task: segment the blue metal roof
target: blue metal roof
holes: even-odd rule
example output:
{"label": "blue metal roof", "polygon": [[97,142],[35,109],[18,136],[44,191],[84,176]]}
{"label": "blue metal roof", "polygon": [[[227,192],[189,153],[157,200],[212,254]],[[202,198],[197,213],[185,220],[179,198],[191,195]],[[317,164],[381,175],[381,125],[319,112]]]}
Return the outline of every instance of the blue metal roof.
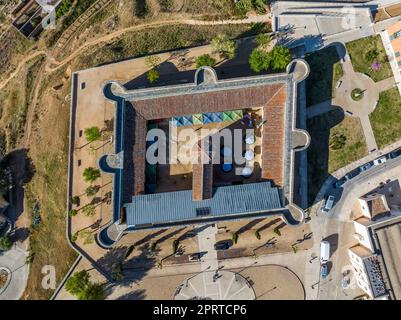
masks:
{"label": "blue metal roof", "polygon": [[[173,192],[142,195],[134,196],[132,202],[125,204],[128,226],[174,222],[183,221],[194,221],[205,218],[228,216],[239,214],[261,212],[266,212],[283,208],[280,199],[279,189],[271,186],[270,182],[262,182],[239,185],[226,186],[216,188],[211,199],[199,201],[192,201],[192,190]],[[207,209],[211,214],[199,216],[199,209]]]}

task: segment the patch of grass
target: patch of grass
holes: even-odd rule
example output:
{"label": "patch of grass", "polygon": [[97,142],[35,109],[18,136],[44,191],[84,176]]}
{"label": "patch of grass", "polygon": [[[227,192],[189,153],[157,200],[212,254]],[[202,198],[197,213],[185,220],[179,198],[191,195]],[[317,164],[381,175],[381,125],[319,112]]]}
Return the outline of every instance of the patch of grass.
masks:
{"label": "patch of grass", "polygon": [[[392,76],[391,68],[389,63],[388,58],[379,35],[375,35],[349,42],[346,45],[348,52],[351,58],[351,61],[355,71],[366,74],[370,77],[376,82],[387,78]],[[377,70],[372,70],[372,64],[377,60],[382,66]]]}
{"label": "patch of grass", "polygon": [[228,35],[229,39],[252,34],[252,26],[247,24],[238,24],[236,25],[201,26],[189,25],[172,25],[131,32],[118,39],[113,42],[106,45],[100,45],[80,58],[80,63],[79,68],[89,67],[116,60],[124,59],[169,50],[173,50],[187,47],[204,45],[210,42],[212,38],[221,33]]}
{"label": "patch of grass", "polygon": [[[334,110],[325,114],[308,119],[308,131],[311,136],[311,143],[308,149],[308,196],[309,204],[312,204],[315,197],[323,183],[329,174],[346,165],[368,154],[367,149],[361,125],[359,119],[347,116],[344,116],[343,112],[339,110]],[[329,145],[333,141],[335,136],[345,138],[340,148],[330,148]]]}
{"label": "patch of grass", "polygon": [[369,116],[378,147],[381,148],[400,139],[401,135],[401,98],[396,87],[380,93],[378,104],[373,112]]}
{"label": "patch of grass", "polygon": [[310,106],[332,98],[333,96],[334,88],[337,82],[343,75],[343,71],[339,56],[335,47],[329,47],[310,54],[305,57],[310,66],[310,74],[306,81],[307,95],[307,105]]}

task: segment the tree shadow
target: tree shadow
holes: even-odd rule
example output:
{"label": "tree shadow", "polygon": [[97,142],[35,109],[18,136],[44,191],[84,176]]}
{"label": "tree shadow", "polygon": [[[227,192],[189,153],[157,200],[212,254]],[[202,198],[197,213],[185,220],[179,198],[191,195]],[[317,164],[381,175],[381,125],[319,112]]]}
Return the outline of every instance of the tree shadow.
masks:
{"label": "tree shadow", "polygon": [[146,296],[145,291],[146,290],[140,289],[125,294],[117,298],[116,300],[145,300]]}
{"label": "tree shadow", "polygon": [[275,218],[277,219],[274,219],[270,221],[264,225],[257,229],[259,230],[256,231],[261,232],[264,230],[269,228],[277,223],[281,221],[281,219],[279,218]]}
{"label": "tree shadow", "polygon": [[36,172],[35,166],[32,160],[29,156],[29,149],[23,148],[12,151],[4,157],[0,163],[0,171],[2,172],[8,169],[11,174],[12,180],[12,197],[13,201],[12,206],[12,210],[8,210],[7,213],[12,222],[15,222],[24,210],[24,205],[23,201],[24,197],[24,186],[31,181],[34,176]]}
{"label": "tree shadow", "polygon": [[162,229],[147,235],[143,238],[139,240],[134,243],[134,246],[138,246],[150,241],[151,240],[161,234],[167,231],[169,229]]}
{"label": "tree shadow", "polygon": [[243,226],[239,229],[235,233],[239,235],[239,234],[243,233],[248,230],[253,228],[256,225],[260,223],[264,219],[257,219],[250,221],[245,225]]}
{"label": "tree shadow", "polygon": [[30,232],[30,229],[28,228],[22,227],[24,228],[18,228],[13,231],[12,237],[13,241],[18,241],[22,242],[26,240],[29,236]]}

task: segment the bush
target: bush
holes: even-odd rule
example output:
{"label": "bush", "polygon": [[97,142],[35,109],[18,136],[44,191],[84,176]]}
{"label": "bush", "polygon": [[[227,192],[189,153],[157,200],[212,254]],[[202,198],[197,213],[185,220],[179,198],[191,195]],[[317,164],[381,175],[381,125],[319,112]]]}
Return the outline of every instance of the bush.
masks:
{"label": "bush", "polygon": [[268,70],[270,66],[270,62],[271,58],[268,52],[258,49],[254,49],[250,55],[248,60],[251,70],[258,73],[262,71],[266,71]]}
{"label": "bush", "polygon": [[101,137],[101,131],[98,127],[94,126],[95,127],[86,128],[84,131],[85,137],[88,142],[93,142],[99,140]]}
{"label": "bush", "polygon": [[347,138],[346,137],[345,135],[341,134],[336,134],[332,136],[330,143],[330,148],[334,150],[338,150],[343,148],[346,143]]}
{"label": "bush", "polygon": [[203,66],[208,66],[212,67],[216,64],[216,60],[208,54],[204,54],[196,58],[196,68],[199,68]]}
{"label": "bush", "polygon": [[78,211],[74,209],[71,209],[69,212],[69,216],[72,217],[77,215]]}
{"label": "bush", "polygon": [[95,212],[95,207],[93,205],[89,204],[85,206],[82,210],[83,214],[86,216],[90,217],[95,215],[96,211]]}
{"label": "bush", "polygon": [[271,36],[263,33],[261,33],[256,36],[255,40],[259,48],[264,48],[267,44],[271,42],[272,39]]}
{"label": "bush", "polygon": [[370,50],[365,53],[365,59],[369,62],[373,62],[376,58],[377,60],[377,58],[379,54],[378,50],[375,48]]}
{"label": "bush", "polygon": [[93,182],[101,176],[100,172],[98,169],[91,167],[89,167],[85,169],[83,173],[84,180],[88,182]]}
{"label": "bush", "polygon": [[232,236],[232,240],[234,244],[237,244],[239,237],[240,236],[236,233],[233,233]]}
{"label": "bush", "polygon": [[244,15],[249,12],[249,11],[253,9],[253,5],[252,0],[239,0],[235,5],[236,9],[239,14]]}
{"label": "bush", "polygon": [[[155,252],[157,248],[157,242],[153,242],[150,247],[150,250],[153,252]],[[174,252],[174,253],[177,251],[174,251],[175,250],[177,249],[173,248],[173,250]],[[173,245],[174,246],[174,242]]]}
{"label": "bush", "polygon": [[70,240],[73,244],[74,243],[76,242],[78,238],[78,234],[76,233],[70,236]]}
{"label": "bush", "polygon": [[68,279],[65,287],[68,292],[72,294],[77,296],[78,295],[85,290],[85,289],[89,284],[89,277],[90,279],[89,273],[85,270],[81,271],[73,274],[73,276]]}
{"label": "bush", "polygon": [[10,250],[13,244],[13,242],[10,237],[6,235],[7,236],[0,237],[0,251],[6,251]]}
{"label": "bush", "polygon": [[259,231],[257,229],[255,232],[255,236],[259,241],[261,238],[261,236]]}
{"label": "bush", "polygon": [[105,298],[105,292],[103,286],[100,284],[93,283],[95,284],[90,283],[84,290],[84,291],[79,294],[78,297],[79,300],[104,300]]}
{"label": "bush", "polygon": [[271,58],[270,60],[272,69],[276,71],[284,70],[291,61],[292,56],[290,51],[288,48],[280,46],[275,46],[271,52]]}
{"label": "bush", "polygon": [[71,199],[71,204],[75,205],[79,205],[80,201],[80,197],[78,196],[73,196]]}
{"label": "bush", "polygon": [[158,71],[155,69],[151,69],[147,74],[147,78],[150,83],[154,83],[155,82],[159,79],[160,75]]}
{"label": "bush", "polygon": [[161,62],[161,60],[159,56],[156,55],[153,55],[145,57],[145,63],[148,68],[156,68]]}
{"label": "bush", "polygon": [[231,59],[235,57],[236,51],[236,44],[234,40],[230,40],[228,36],[224,34],[219,34],[219,35],[213,38],[210,44],[214,51],[218,53],[223,57],[227,59]]}
{"label": "bush", "polygon": [[173,255],[174,254],[176,254],[178,250],[179,246],[179,242],[178,240],[174,240],[172,244]]}

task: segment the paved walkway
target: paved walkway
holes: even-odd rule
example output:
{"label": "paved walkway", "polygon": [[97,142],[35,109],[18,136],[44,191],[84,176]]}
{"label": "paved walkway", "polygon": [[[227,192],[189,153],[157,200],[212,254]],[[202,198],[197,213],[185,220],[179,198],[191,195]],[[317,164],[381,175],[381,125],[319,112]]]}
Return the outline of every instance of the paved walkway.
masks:
{"label": "paved walkway", "polygon": [[[378,82],[374,82],[371,78],[364,74],[357,72],[353,69],[352,62],[344,44],[336,43],[335,46],[342,63],[344,74],[335,90],[334,98],[312,106],[308,108],[308,119],[333,110],[337,107],[341,107],[348,115],[359,118],[361,123],[366,142],[367,148],[369,152],[375,152],[378,148],[368,115],[373,112],[378,102],[380,92],[387,90],[395,86],[395,82],[393,77],[388,78]],[[361,99],[357,101],[351,97],[351,91],[356,88],[363,90],[363,95]]]}
{"label": "paved walkway", "polygon": [[26,252],[20,248],[15,244],[12,249],[0,255],[0,267],[4,267],[8,268],[12,272],[10,281],[7,287],[0,295],[0,300],[19,300],[23,293],[25,289],[27,281],[29,268],[28,264],[26,264]]}

